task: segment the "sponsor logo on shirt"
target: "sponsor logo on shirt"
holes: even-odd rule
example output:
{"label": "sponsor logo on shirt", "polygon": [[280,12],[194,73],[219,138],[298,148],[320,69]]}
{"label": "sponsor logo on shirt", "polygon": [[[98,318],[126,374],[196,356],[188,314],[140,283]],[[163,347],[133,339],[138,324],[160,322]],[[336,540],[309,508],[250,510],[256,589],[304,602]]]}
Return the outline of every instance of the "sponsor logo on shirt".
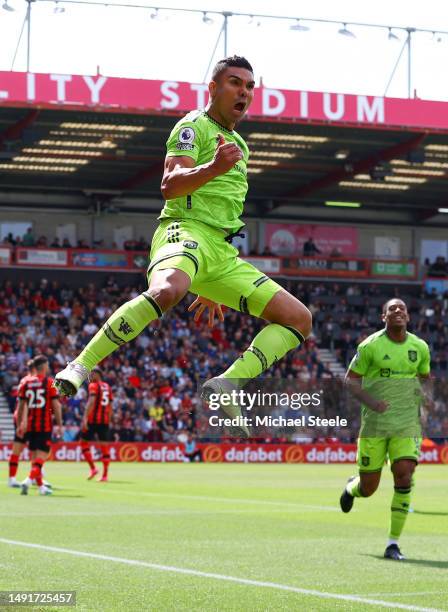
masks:
{"label": "sponsor logo on shirt", "polygon": [[390,368],[381,368],[380,371],[380,376],[383,377],[390,377],[391,372]]}
{"label": "sponsor logo on shirt", "polygon": [[193,144],[185,143],[178,142],[176,145],[176,149],[181,150],[192,150],[194,149],[194,145]]}
{"label": "sponsor logo on shirt", "polygon": [[198,243],[194,241],[186,240],[183,241],[183,246],[190,249],[195,249],[198,247]]}

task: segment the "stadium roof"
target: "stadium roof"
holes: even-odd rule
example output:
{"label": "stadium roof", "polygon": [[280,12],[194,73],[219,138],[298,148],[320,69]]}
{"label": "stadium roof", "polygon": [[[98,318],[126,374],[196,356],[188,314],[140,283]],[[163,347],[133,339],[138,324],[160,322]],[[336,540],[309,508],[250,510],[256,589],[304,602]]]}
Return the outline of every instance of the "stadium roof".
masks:
{"label": "stadium roof", "polygon": [[[251,151],[248,201],[252,214],[258,216],[295,216],[295,211],[307,209],[311,215],[315,213],[322,219],[340,219],[347,211],[328,206],[324,202],[362,204],[361,209],[379,214],[376,222],[448,225],[448,215],[437,215],[439,208],[447,208],[448,136],[442,132],[400,128],[379,129],[353,125],[293,122],[289,123],[264,117],[244,120],[238,130],[247,141]],[[17,207],[56,207],[64,210],[114,205],[129,212],[146,211],[148,199],[160,199],[160,183],[167,136],[180,112],[148,112],[144,113],[110,112],[25,106],[11,107],[1,104],[0,109],[0,204]]]}

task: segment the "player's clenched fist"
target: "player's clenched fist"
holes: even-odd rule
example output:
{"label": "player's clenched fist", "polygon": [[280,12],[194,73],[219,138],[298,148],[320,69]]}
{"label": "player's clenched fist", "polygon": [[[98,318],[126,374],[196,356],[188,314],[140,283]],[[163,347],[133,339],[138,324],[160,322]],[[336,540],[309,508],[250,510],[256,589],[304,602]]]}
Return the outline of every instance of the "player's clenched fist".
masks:
{"label": "player's clenched fist", "polygon": [[218,174],[223,174],[229,171],[237,162],[243,158],[243,153],[239,147],[233,142],[225,143],[224,137],[219,133],[218,138],[217,147],[212,165]]}

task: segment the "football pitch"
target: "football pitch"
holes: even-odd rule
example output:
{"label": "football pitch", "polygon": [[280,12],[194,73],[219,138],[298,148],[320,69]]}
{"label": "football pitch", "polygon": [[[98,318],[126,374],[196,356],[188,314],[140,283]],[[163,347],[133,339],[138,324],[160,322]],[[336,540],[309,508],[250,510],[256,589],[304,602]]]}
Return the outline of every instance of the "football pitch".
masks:
{"label": "football pitch", "polygon": [[[383,560],[389,521],[392,481],[386,468],[380,490],[369,500],[356,500],[353,512],[346,516],[339,511],[338,500],[344,482],[355,471],[353,466],[198,464],[111,464],[109,483],[86,482],[87,466],[73,463],[48,463],[46,477],[56,489],[53,497],[40,497],[34,489],[26,497],[2,484],[0,511],[0,590],[46,591],[51,590],[77,591],[77,604],[75,610],[233,611],[324,610],[448,610],[448,466],[419,466],[413,504],[401,543],[407,562]],[[52,606],[35,608],[26,609],[61,610]],[[6,464],[2,464],[3,482],[6,483]],[[25,464],[21,464],[19,477],[25,476]]]}

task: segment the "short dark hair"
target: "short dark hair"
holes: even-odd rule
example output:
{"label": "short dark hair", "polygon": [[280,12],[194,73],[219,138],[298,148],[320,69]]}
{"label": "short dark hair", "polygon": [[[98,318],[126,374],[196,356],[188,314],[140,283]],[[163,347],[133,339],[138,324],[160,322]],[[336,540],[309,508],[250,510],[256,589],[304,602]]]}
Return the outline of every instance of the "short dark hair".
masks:
{"label": "short dark hair", "polygon": [[253,69],[251,65],[247,59],[241,56],[233,55],[233,56],[225,58],[219,61],[215,66],[212,73],[212,80],[216,81],[223,71],[229,67],[235,67],[244,68],[254,73]]}
{"label": "short dark hair", "polygon": [[101,368],[99,366],[95,366],[92,370],[92,373],[96,373],[100,375],[101,377],[103,373]]}
{"label": "short dark hair", "polygon": [[384,314],[387,312],[388,306],[392,301],[399,301],[403,303],[407,310],[407,306],[406,304],[401,298],[395,297],[390,299],[384,303],[382,309],[382,313]]}
{"label": "short dark hair", "polygon": [[35,368],[35,366],[34,359],[32,358],[28,360],[26,365],[27,365],[28,370]]}
{"label": "short dark hair", "polygon": [[40,354],[35,357],[33,361],[34,362],[34,366],[36,369],[45,364],[48,363],[48,358],[44,355]]}

